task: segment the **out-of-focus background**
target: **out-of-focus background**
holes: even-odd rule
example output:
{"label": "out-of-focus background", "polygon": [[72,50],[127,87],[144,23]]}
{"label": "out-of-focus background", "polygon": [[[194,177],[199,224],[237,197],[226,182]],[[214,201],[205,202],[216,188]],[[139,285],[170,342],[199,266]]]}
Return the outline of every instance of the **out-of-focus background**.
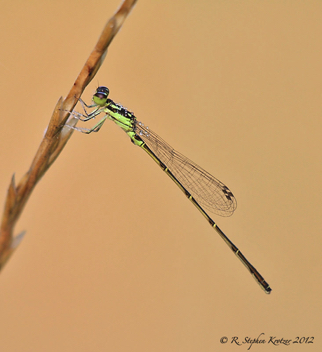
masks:
{"label": "out-of-focus background", "polygon": [[[0,330],[1,352],[70,351],[159,351],[202,352],[248,350],[250,343],[239,347],[231,341],[235,335],[240,343],[247,337],[265,340],[260,346],[252,345],[251,350],[272,351],[270,336],[292,340],[286,350],[321,351],[321,265],[322,83],[322,1],[156,1],[140,0],[110,47],[104,64],[82,97],[88,103],[97,85],[107,85],[111,92],[110,97],[125,106],[170,144],[228,185],[238,200],[237,212],[230,218],[213,218],[270,284],[273,290],[270,297],[263,292],[240,262],[169,178],[112,122],[107,122],[99,133],[88,136],[75,132],[60,156],[35,189],[16,227],[16,233],[27,230],[25,238],[0,275]],[[58,98],[66,95],[94,45],[105,23],[119,6],[120,0],[64,1],[7,1],[1,3],[0,22],[1,129],[0,134],[0,195],[3,203],[11,176],[14,172],[18,181],[29,167]],[[226,344],[221,343],[222,336],[229,338]]]}

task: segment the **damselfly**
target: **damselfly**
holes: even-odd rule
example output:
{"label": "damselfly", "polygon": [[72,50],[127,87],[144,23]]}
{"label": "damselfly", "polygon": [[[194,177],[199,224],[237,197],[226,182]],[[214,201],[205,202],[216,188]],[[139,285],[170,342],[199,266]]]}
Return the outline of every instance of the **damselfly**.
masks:
{"label": "damselfly", "polygon": [[[211,212],[223,216],[230,216],[235,211],[237,204],[236,200],[229,188],[202,168],[175,150],[155,133],[142,123],[138,121],[135,116],[121,105],[114,102],[108,98],[109,91],[108,87],[100,86],[92,97],[93,105],[87,105],[80,98],[85,114],[77,112],[71,112],[72,116],[82,121],[86,121],[91,120],[102,113],[105,116],[95,125],[91,129],[72,127],[76,130],[88,134],[92,132],[98,132],[107,119],[112,120],[128,134],[132,142],[144,150],[162,169],[176,184],[184,193],[189,200],[194,204],[220,236],[248,269],[257,282],[266,293],[270,293],[271,289],[269,285],[260,274],[230,240],[206,212],[203,208],[205,208]],[[85,108],[95,108],[92,112],[88,113]]]}

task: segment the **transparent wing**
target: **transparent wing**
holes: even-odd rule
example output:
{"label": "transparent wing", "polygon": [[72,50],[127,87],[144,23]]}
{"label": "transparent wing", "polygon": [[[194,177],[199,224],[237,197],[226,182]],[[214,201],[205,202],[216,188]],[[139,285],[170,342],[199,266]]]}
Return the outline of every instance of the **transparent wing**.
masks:
{"label": "transparent wing", "polygon": [[178,180],[191,194],[199,204],[211,212],[221,216],[230,216],[235,210],[237,206],[237,201],[227,186],[203,169],[183,155],[175,150],[155,133],[142,123],[137,120],[134,131],[146,144],[153,152],[168,168]]}

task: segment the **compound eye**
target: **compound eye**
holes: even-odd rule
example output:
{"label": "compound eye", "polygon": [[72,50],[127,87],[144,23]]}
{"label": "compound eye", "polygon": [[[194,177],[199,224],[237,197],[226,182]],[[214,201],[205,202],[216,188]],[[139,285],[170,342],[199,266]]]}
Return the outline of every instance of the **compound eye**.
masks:
{"label": "compound eye", "polygon": [[104,86],[101,86],[97,88],[96,93],[95,95],[99,93],[102,94],[103,94],[107,97],[109,94],[109,90],[108,88]]}
{"label": "compound eye", "polygon": [[104,86],[101,86],[97,88],[95,94],[94,94],[92,99],[95,104],[100,106],[104,106],[106,104],[108,95],[109,94],[109,90],[108,88]]}

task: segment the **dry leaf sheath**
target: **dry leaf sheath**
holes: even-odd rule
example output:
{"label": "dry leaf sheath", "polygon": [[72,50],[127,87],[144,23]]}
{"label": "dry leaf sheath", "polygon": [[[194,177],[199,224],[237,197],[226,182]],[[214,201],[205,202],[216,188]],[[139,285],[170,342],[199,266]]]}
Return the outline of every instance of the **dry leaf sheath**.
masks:
{"label": "dry leaf sheath", "polygon": [[23,237],[24,232],[14,237],[13,234],[14,227],[33,189],[37,183],[58,156],[73,132],[73,129],[63,127],[66,124],[74,126],[78,120],[69,117],[70,115],[65,111],[72,111],[85,88],[93,78],[100,67],[106,55],[107,49],[113,38],[118,32],[127,16],[135,5],[136,0],[124,0],[117,12],[112,17],[107,23],[95,47],[77,78],[66,98],[60,98],[57,103],[43,139],[29,169],[16,186],[15,181],[14,174],[9,186],[0,228],[0,270],[4,265],[20,242]]}

